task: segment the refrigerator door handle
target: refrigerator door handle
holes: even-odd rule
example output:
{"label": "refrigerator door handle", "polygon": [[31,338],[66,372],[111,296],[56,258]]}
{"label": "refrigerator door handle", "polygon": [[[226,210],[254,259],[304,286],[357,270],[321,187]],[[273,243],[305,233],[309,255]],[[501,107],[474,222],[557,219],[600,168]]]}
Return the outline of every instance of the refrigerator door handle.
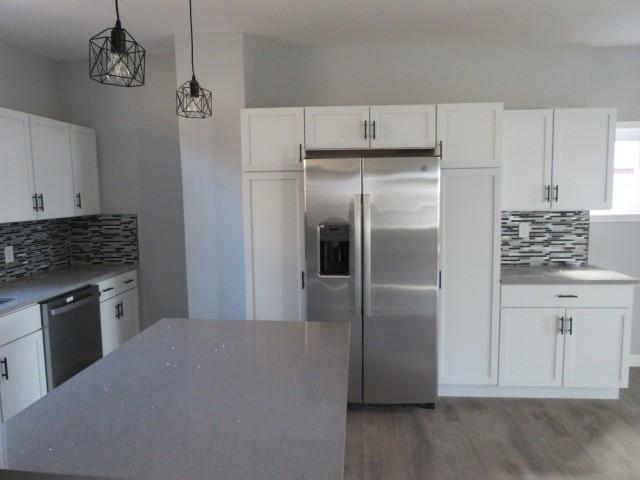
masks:
{"label": "refrigerator door handle", "polygon": [[354,270],[353,274],[354,278],[354,308],[357,315],[362,315],[362,230],[362,199],[360,194],[353,195],[354,217],[353,227],[354,243]]}
{"label": "refrigerator door handle", "polygon": [[363,314],[366,318],[371,316],[371,211],[370,194],[363,194],[362,198],[363,208],[363,263],[363,294],[364,298],[363,307]]}

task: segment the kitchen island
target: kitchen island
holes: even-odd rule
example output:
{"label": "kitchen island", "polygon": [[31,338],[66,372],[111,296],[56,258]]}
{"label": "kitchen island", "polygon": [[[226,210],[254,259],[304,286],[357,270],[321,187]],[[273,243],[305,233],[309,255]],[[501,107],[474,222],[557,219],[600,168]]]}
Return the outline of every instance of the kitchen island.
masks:
{"label": "kitchen island", "polygon": [[116,478],[151,479],[257,479],[262,478],[339,479],[343,476],[347,390],[349,330],[347,325],[328,322],[276,322],[164,319],[136,336],[112,353],[57,388],[2,426],[2,467],[7,469]]}

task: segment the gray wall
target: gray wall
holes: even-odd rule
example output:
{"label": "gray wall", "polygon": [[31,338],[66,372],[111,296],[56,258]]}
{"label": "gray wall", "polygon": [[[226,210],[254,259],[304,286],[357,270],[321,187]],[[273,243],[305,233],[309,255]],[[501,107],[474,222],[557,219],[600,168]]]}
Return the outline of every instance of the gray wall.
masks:
{"label": "gray wall", "polygon": [[58,94],[55,83],[57,64],[52,60],[20,48],[4,41],[0,40],[0,107],[18,110],[23,112],[55,118],[59,112]]}
{"label": "gray wall", "polygon": [[[180,119],[179,124],[183,184],[189,311],[190,317],[221,319],[245,319],[243,227],[240,146],[240,110],[245,106],[243,36],[236,33],[215,33],[196,36],[196,70],[197,76],[202,86],[213,91],[213,119]],[[177,76],[180,84],[191,78],[188,37],[176,36],[175,41]]]}
{"label": "gray wall", "polygon": [[98,135],[102,208],[104,213],[134,213],[138,215],[140,260],[140,294],[142,321],[145,327],[165,316],[187,316],[186,270],[185,265],[181,175],[179,149],[178,122],[175,113],[175,95],[176,75],[174,55],[147,56],[146,83],[144,87],[129,89],[99,85],[88,78],[86,61],[60,63],[57,79],[61,105],[60,120],[96,128]]}

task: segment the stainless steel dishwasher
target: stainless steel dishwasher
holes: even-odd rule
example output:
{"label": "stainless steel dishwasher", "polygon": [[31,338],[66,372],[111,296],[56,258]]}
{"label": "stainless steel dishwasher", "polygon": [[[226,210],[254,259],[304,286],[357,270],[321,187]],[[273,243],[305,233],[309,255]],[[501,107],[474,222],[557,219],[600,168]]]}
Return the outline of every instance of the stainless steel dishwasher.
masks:
{"label": "stainless steel dishwasher", "polygon": [[43,326],[48,391],[51,390],[81,371],[102,357],[102,347],[99,299],[100,294],[97,286],[91,285],[48,300],[41,304],[41,311]]}

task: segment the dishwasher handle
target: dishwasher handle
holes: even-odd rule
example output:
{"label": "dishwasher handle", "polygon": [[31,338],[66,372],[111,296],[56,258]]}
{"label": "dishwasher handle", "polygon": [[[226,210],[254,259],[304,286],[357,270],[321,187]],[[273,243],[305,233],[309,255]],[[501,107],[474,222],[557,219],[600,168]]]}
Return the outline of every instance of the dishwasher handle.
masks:
{"label": "dishwasher handle", "polygon": [[96,294],[92,294],[78,300],[61,307],[55,308],[50,311],[50,316],[53,317],[66,313],[76,308],[80,307],[89,303],[93,301],[97,295]]}

